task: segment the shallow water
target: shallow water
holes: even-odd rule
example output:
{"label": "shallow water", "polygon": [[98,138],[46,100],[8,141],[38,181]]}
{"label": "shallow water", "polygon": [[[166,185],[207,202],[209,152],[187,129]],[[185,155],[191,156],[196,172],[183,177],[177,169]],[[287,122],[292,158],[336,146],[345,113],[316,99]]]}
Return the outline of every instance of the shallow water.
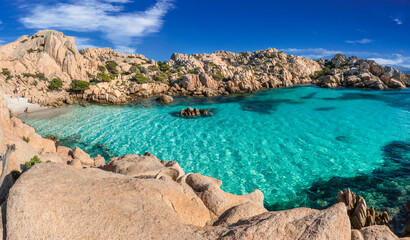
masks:
{"label": "shallow water", "polygon": [[[265,194],[265,204],[271,211],[302,206],[324,208],[335,202],[338,191],[347,187],[363,195],[370,205],[375,205],[376,209],[393,212],[410,197],[410,93],[408,89],[397,91],[374,91],[347,89],[333,90],[306,86],[294,88],[260,91],[252,94],[209,98],[175,98],[174,104],[163,106],[148,98],[123,106],[112,106],[90,105],[85,108],[77,105],[51,111],[30,114],[22,117],[24,121],[32,126],[43,136],[51,134],[61,139],[64,144],[70,147],[80,146],[92,155],[102,153],[108,159],[115,156],[134,153],[142,154],[149,151],[161,159],[178,161],[186,172],[195,172],[221,179],[223,189],[236,194],[244,194],[258,188]],[[187,106],[210,109],[214,116],[194,119],[179,118],[176,113]]]}

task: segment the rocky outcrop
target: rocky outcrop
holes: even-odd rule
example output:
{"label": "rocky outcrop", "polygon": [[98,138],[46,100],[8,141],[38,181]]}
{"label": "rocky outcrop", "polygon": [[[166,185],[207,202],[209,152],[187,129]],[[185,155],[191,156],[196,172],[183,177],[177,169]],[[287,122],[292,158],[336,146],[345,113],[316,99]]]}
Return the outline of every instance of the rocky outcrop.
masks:
{"label": "rocky outcrop", "polygon": [[159,97],[155,100],[157,101],[164,104],[169,104],[173,102],[174,101],[172,97],[168,95],[163,95]]}
{"label": "rocky outcrop", "polygon": [[312,75],[315,80],[313,82],[322,87],[330,88],[341,87],[368,88],[379,90],[391,88],[394,89],[402,89],[409,85],[410,78],[403,73],[391,67],[381,65],[371,60],[358,59],[357,57],[347,57],[338,53],[331,61],[325,60],[319,60],[322,66],[322,70]]}
{"label": "rocky outcrop", "polygon": [[384,240],[396,240],[400,239],[386,226],[382,226],[377,225],[364,228],[360,230],[352,230],[352,235],[351,239],[354,240],[379,240],[377,239]]}
{"label": "rocky outcrop", "polygon": [[223,218],[218,226],[210,227],[213,225],[211,213],[201,198],[197,196],[197,189],[206,190],[205,185],[215,186],[202,176],[193,177],[189,181],[195,188],[172,181],[163,181],[152,178],[146,179],[134,178],[97,169],[77,169],[67,165],[49,163],[36,165],[21,177],[10,192],[6,207],[7,212],[6,227],[7,239],[39,239],[43,238],[58,239],[64,238],[77,239],[148,239],[251,239],[350,239],[350,227],[344,204],[338,204],[323,211],[303,208],[277,212],[267,212],[260,207],[260,203],[255,203],[247,196],[248,201],[233,207]]}
{"label": "rocky outcrop", "polygon": [[[55,141],[43,138],[31,127],[25,124],[19,119],[9,113],[6,100],[3,98],[3,94],[0,91],[0,155],[4,155],[6,144],[15,145],[16,151],[12,152],[9,159],[10,159],[7,170],[7,175],[4,184],[0,188],[0,203],[2,203],[6,200],[9,190],[13,185],[19,174],[27,170],[25,164],[37,156],[38,159],[42,162],[50,162],[64,164],[73,160],[73,151],[69,148],[61,146],[56,147]],[[85,157],[89,155],[80,149],[78,151],[74,151],[77,157],[81,151]],[[79,162],[80,168],[82,168],[81,162]],[[0,168],[2,168],[2,164],[0,164]]]}
{"label": "rocky outcrop", "polygon": [[186,109],[182,109],[179,114],[182,117],[187,117],[191,118],[193,117],[208,116],[213,115],[210,112],[204,109],[200,109],[189,107]]}
{"label": "rocky outcrop", "polygon": [[388,223],[389,219],[387,212],[379,213],[374,210],[373,206],[369,209],[366,204],[366,202],[363,197],[359,196],[355,196],[357,195],[349,189],[345,189],[338,194],[337,198],[337,202],[341,202],[345,203],[351,223],[353,228],[357,229],[361,229],[365,227],[376,225],[384,225]]}
{"label": "rocky outcrop", "polygon": [[[234,53],[226,51],[218,51],[211,54],[173,54],[170,60],[164,62],[149,60],[142,55],[118,53],[109,48],[100,48],[77,50],[74,38],[65,36],[60,32],[45,29],[32,36],[23,36],[14,42],[0,47],[0,64],[4,68],[0,76],[0,87],[11,94],[16,86],[20,87],[20,95],[40,104],[58,107],[63,103],[71,104],[83,100],[102,103],[125,104],[138,97],[147,97],[161,95],[175,95],[212,96],[250,92],[265,88],[291,87],[300,84],[316,84],[326,88],[345,87],[382,89],[392,88],[399,89],[408,86],[410,78],[396,69],[377,64],[373,61],[359,59],[338,54],[330,61],[321,59],[316,61],[282,52],[272,48],[253,52]],[[91,85],[77,89],[71,85],[74,80],[81,80]],[[62,88],[49,88],[53,79],[61,79]]]}

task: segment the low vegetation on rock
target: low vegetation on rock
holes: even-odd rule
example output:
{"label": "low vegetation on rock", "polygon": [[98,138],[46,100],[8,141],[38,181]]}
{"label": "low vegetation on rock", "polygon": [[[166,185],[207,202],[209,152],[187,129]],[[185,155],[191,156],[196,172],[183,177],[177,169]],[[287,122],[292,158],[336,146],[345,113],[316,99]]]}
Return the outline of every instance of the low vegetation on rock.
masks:
{"label": "low vegetation on rock", "polygon": [[37,155],[32,158],[31,159],[31,160],[25,163],[25,171],[27,171],[33,166],[38,163],[42,163],[42,162],[38,156]]}
{"label": "low vegetation on rock", "polygon": [[52,90],[61,90],[62,86],[63,88],[63,83],[61,79],[59,78],[55,78],[50,82],[49,87],[49,89]]}
{"label": "low vegetation on rock", "polygon": [[90,82],[78,80],[73,80],[71,84],[70,92],[71,91],[77,93],[81,93],[88,89],[89,89],[90,83]]}

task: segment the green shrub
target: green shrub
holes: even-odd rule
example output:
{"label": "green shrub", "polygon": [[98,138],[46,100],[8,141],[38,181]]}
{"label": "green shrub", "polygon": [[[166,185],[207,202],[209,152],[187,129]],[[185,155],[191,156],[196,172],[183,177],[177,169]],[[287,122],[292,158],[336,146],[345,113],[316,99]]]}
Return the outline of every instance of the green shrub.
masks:
{"label": "green shrub", "polygon": [[28,52],[29,54],[38,50],[34,50],[31,48],[27,50],[27,54]]}
{"label": "green shrub", "polygon": [[149,68],[148,69],[151,71],[158,71],[159,70],[155,65],[151,65],[147,67]]}
{"label": "green shrub", "polygon": [[24,43],[28,41],[28,39],[25,39],[20,42],[23,43]]}
{"label": "green shrub", "polygon": [[22,76],[25,77],[31,77],[35,78],[37,76],[34,74],[26,73],[22,73]]}
{"label": "green shrub", "polygon": [[88,78],[93,79],[95,78],[95,75],[92,74],[87,71],[87,74]]}
{"label": "green shrub", "polygon": [[154,80],[157,81],[164,82],[167,77],[167,75],[163,74],[158,74],[154,76]]}
{"label": "green shrub", "polygon": [[149,72],[150,71],[146,68],[142,66],[140,66],[138,67],[140,72],[144,74],[148,74]]}
{"label": "green shrub", "polygon": [[118,73],[118,71],[116,67],[117,67],[117,63],[113,61],[107,61],[105,65],[105,66],[109,73],[117,75]]}
{"label": "green shrub", "polygon": [[36,80],[34,80],[33,83],[34,86],[37,86],[38,85],[38,81]]}
{"label": "green shrub", "polygon": [[189,68],[188,73],[195,73],[195,69],[190,69]]}
{"label": "green shrub", "polygon": [[316,73],[311,75],[310,74],[310,78],[314,79],[318,79],[319,77],[328,75],[330,74],[330,70],[332,70],[328,67],[323,68],[322,70],[314,72]]}
{"label": "green shrub", "polygon": [[133,73],[140,72],[139,67],[140,69],[140,65],[134,64],[133,63],[129,70],[130,73]]}
{"label": "green shrub", "polygon": [[166,64],[161,62],[162,61],[158,61],[158,64],[159,68],[162,72],[166,72],[166,71],[170,70],[170,66]]}
{"label": "green shrub", "polygon": [[39,78],[37,79],[42,80],[44,81],[48,79],[46,78],[44,73],[37,73],[36,75],[35,73],[35,78]]}
{"label": "green shrub", "polygon": [[59,78],[54,78],[50,83],[49,85],[49,89],[52,90],[59,90],[63,87],[63,83],[61,79]]}
{"label": "green shrub", "polygon": [[42,162],[38,156],[37,155],[33,157],[33,159],[32,157],[30,161],[26,162],[25,163],[25,171],[29,170],[31,167],[38,163],[42,163]]}
{"label": "green shrub", "polygon": [[71,84],[71,86],[70,91],[78,93],[84,92],[85,90],[89,89],[90,82],[78,80],[73,80]]}
{"label": "green shrub", "polygon": [[356,70],[354,73],[354,75],[359,75],[360,73],[360,71]]}
{"label": "green shrub", "polygon": [[22,140],[23,138],[23,142],[24,141],[28,143],[30,142],[30,138],[28,137],[23,136]]}
{"label": "green shrub", "polygon": [[20,177],[21,173],[20,171],[14,169],[14,171],[13,169],[10,173],[14,182],[17,181],[18,178]]}
{"label": "green shrub", "polygon": [[136,58],[133,56],[126,56],[129,58]]}
{"label": "green shrub", "polygon": [[104,66],[100,65],[98,65],[98,70],[101,72],[105,72],[106,70],[106,68]]}
{"label": "green shrub", "polygon": [[141,73],[137,73],[133,76],[132,80],[138,82],[136,83],[142,84],[146,83],[153,82],[151,78],[150,80],[150,78],[145,76],[145,75]]}
{"label": "green shrub", "polygon": [[9,69],[7,68],[2,68],[2,74],[8,77],[12,76],[11,75],[11,73]]}
{"label": "green shrub", "polygon": [[209,66],[212,68],[216,66],[216,64],[212,62],[209,62],[208,65]]}
{"label": "green shrub", "polygon": [[274,64],[276,65],[275,66],[282,68],[284,67],[278,62]]}
{"label": "green shrub", "polygon": [[47,78],[46,78],[44,73],[38,73],[34,74],[28,73],[23,73],[22,76],[25,77],[31,77],[39,79],[45,81],[43,80],[47,80]]}
{"label": "green shrub", "polygon": [[[109,82],[114,79],[109,75],[105,73],[98,73],[97,75],[97,79],[102,82]],[[115,80],[115,75],[114,78]]]}
{"label": "green shrub", "polygon": [[217,71],[217,73],[213,75],[213,78],[219,80],[224,80],[225,78],[225,76],[220,72],[222,71]]}

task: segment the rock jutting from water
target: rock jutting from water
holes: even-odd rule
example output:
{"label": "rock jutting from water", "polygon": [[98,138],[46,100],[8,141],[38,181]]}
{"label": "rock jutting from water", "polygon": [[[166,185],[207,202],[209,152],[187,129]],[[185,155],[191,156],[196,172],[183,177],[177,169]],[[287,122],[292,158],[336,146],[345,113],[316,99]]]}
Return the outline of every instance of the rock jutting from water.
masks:
{"label": "rock jutting from water", "polygon": [[190,117],[188,118],[197,117],[203,117],[213,115],[210,112],[204,109],[200,109],[189,107],[186,109],[182,109],[179,114],[182,117]]}
{"label": "rock jutting from water", "polygon": [[10,94],[19,86],[19,95],[39,104],[58,107],[64,103],[71,104],[84,100],[101,103],[125,104],[138,97],[160,96],[165,94],[174,95],[212,96],[251,92],[264,88],[290,87],[301,84],[316,84],[326,88],[345,87],[383,89],[391,88],[400,89],[409,86],[410,77],[394,68],[380,65],[371,60],[365,60],[338,54],[331,61],[322,59],[316,61],[293,55],[289,55],[274,48],[252,52],[235,53],[226,51],[218,51],[211,54],[194,54],[190,55],[174,53],[166,62],[148,60],[144,55],[119,53],[109,48],[89,48],[79,51],[75,44],[75,39],[53,30],[42,30],[31,36],[22,36],[14,42],[0,46],[0,63],[2,70],[0,77],[0,87]]}
{"label": "rock jutting from water", "polygon": [[341,202],[345,203],[347,210],[352,226],[356,229],[361,229],[365,227],[376,225],[384,225],[388,223],[389,219],[387,212],[379,213],[374,210],[373,206],[369,209],[366,204],[366,202],[364,198],[360,196],[355,196],[357,195],[349,190],[351,189],[345,189],[338,194],[337,198],[337,202]]}
{"label": "rock jutting from water", "polygon": [[164,104],[169,104],[173,102],[174,101],[172,97],[172,96],[167,95],[163,95],[159,97],[155,100],[157,101]]}

